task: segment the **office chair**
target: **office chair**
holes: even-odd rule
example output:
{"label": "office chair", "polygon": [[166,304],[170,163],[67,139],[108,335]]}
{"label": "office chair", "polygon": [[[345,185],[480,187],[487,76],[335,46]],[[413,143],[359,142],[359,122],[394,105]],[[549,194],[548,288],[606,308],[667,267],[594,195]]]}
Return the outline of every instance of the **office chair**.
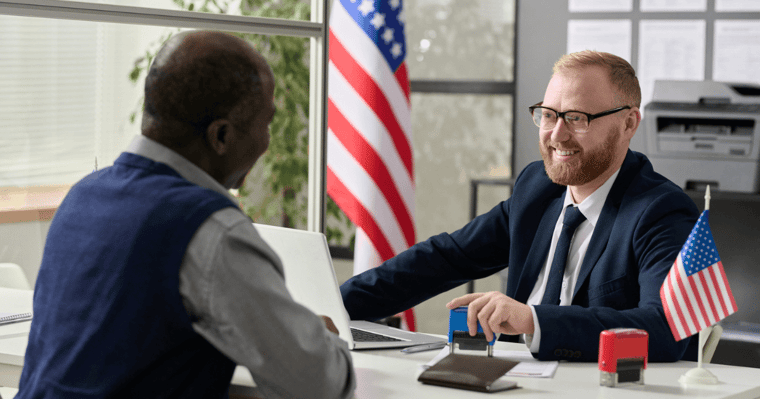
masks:
{"label": "office chair", "polygon": [[32,288],[25,276],[23,270],[17,264],[11,263],[0,263],[0,287],[6,288],[32,290]]}

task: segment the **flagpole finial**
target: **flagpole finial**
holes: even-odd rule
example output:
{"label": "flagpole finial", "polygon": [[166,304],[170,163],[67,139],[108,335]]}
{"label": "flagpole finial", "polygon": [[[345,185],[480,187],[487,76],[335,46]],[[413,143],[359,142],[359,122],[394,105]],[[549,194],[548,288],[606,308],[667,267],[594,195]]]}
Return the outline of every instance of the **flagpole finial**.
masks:
{"label": "flagpole finial", "polygon": [[705,210],[709,210],[711,196],[710,195],[710,187],[711,186],[707,185],[705,193]]}

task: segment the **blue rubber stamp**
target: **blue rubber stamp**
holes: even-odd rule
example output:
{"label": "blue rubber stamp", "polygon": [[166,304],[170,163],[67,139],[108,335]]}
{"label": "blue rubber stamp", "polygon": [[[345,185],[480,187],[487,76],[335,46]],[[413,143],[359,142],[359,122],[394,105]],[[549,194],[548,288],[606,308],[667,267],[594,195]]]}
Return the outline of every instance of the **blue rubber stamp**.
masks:
{"label": "blue rubber stamp", "polygon": [[475,336],[470,336],[467,325],[467,317],[468,307],[460,307],[450,310],[448,341],[450,346],[450,353],[454,353],[454,346],[458,345],[459,349],[464,350],[487,350],[489,358],[493,356],[493,348],[496,338],[495,333],[492,341],[487,341],[481,325],[477,323],[477,332]]}

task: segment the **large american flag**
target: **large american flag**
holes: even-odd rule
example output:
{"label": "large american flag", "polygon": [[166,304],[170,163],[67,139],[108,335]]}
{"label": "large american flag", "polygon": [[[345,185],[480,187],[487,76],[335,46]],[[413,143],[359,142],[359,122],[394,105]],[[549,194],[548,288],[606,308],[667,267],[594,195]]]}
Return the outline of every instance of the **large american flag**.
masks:
{"label": "large american flag", "polygon": [[[404,15],[401,0],[335,0],[331,9],[329,47],[327,168],[327,192],[357,227],[355,246],[354,274],[361,273],[396,255],[415,243],[414,210],[414,182],[410,106],[410,88],[405,60],[406,46],[404,31]],[[414,332],[415,326],[412,310],[404,312],[406,326]]]}
{"label": "large american flag", "polygon": [[672,332],[678,342],[718,322],[736,311],[737,306],[729,285],[708,224],[708,210],[704,210],[661,287],[660,294],[665,313]]}

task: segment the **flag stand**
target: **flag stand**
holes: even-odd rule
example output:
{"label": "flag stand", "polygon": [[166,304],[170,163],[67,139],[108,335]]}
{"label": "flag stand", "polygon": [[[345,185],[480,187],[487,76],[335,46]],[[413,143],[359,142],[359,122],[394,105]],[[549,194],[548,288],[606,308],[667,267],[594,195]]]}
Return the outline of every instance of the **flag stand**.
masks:
{"label": "flag stand", "polygon": [[[719,336],[722,331],[721,326],[712,326],[706,328],[699,332],[698,359],[698,366],[684,373],[679,379],[680,383],[688,385],[714,385],[720,383],[717,377],[707,369],[703,368],[703,357],[706,344],[710,345],[714,348],[715,341],[713,337],[716,335]],[[711,358],[712,351],[710,351],[710,356]]]}
{"label": "flag stand", "polygon": [[[712,347],[709,354],[710,359],[712,356],[712,351],[715,345],[715,334],[719,337],[722,332],[722,327],[718,326],[709,326],[700,331],[698,337],[699,341],[698,350],[698,366],[686,372],[679,378],[679,382],[686,385],[714,385],[719,383],[718,378],[711,372],[703,367],[703,362],[704,350],[707,343]],[[705,210],[709,210],[710,194],[710,189],[708,184],[705,194]]]}

